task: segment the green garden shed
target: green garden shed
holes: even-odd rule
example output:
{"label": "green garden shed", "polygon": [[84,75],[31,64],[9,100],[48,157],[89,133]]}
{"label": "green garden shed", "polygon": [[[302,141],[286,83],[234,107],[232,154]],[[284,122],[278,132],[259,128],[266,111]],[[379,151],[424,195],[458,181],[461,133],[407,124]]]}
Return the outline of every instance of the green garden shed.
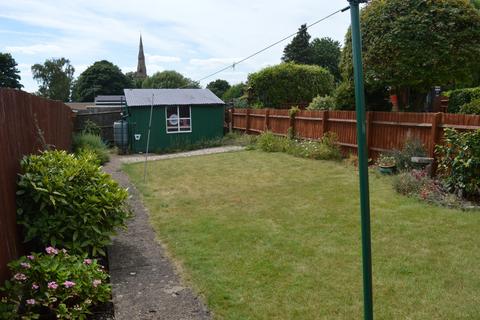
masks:
{"label": "green garden shed", "polygon": [[222,137],[224,120],[224,102],[208,89],[125,89],[126,113],[126,120],[128,124],[129,139],[129,146],[132,153],[146,152],[147,139],[150,113],[152,109],[152,118],[149,148],[150,152],[160,152],[165,150],[179,148],[204,141]]}

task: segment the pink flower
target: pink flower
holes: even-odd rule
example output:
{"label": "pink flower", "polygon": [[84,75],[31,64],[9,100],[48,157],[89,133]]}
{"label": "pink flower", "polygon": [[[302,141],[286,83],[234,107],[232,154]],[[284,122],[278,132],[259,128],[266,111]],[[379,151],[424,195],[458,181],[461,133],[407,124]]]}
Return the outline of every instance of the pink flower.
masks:
{"label": "pink flower", "polygon": [[27,278],[27,276],[25,274],[21,273],[17,273],[14,275],[14,279],[20,281],[26,280]]}
{"label": "pink flower", "polygon": [[35,258],[33,255],[29,255],[28,254],[27,259],[32,260],[36,259]]}
{"label": "pink flower", "polygon": [[35,282],[34,284],[33,282],[32,287],[33,290],[37,290],[39,287]]}
{"label": "pink flower", "polygon": [[93,287],[95,287],[95,288],[102,283],[101,280],[97,279],[93,280],[93,284],[92,282]]}
{"label": "pink flower", "polygon": [[86,265],[91,265],[92,264],[92,260],[90,259],[84,259],[83,263]]}
{"label": "pink flower", "polygon": [[22,268],[28,269],[32,267],[31,266],[29,263],[25,263],[23,262],[20,264]]}
{"label": "pink flower", "polygon": [[75,286],[75,282],[69,281],[68,280],[63,283],[63,284],[66,288],[70,288],[74,286]]}
{"label": "pink flower", "polygon": [[56,255],[58,254],[58,250],[56,248],[49,246],[51,247],[48,247],[44,250],[48,253],[46,254],[52,255]]}
{"label": "pink flower", "polygon": [[27,301],[26,299],[26,303],[29,305],[34,305],[36,303],[35,299],[28,299]]}
{"label": "pink flower", "polygon": [[53,289],[54,290],[58,288],[58,284],[54,281],[50,282],[49,282],[47,286],[49,289]]}

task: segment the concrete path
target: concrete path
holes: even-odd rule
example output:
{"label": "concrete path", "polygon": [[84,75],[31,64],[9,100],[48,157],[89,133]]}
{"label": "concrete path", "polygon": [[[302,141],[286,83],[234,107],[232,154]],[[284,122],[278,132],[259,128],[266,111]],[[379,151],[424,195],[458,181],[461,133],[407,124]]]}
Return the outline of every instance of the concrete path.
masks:
{"label": "concrete path", "polygon": [[[119,156],[113,156],[110,162],[103,169],[109,173],[124,187],[128,188],[131,196],[130,203],[135,216],[128,222],[128,230],[120,232],[118,236],[114,238],[112,246],[109,247],[108,254],[111,279],[113,300],[116,320],[142,320],[155,319],[176,320],[211,319],[210,314],[202,302],[191,289],[185,286],[176,272],[173,264],[165,254],[164,250],[155,238],[155,234],[149,223],[148,213],[141,201],[138,192],[130,182],[127,176],[119,169],[122,161]],[[127,162],[135,162],[135,157],[131,157]],[[199,152],[190,152],[191,156]]]}
{"label": "concrete path", "polygon": [[[218,153],[222,153],[227,152],[244,150],[246,147],[236,146],[223,146],[221,147],[217,147],[204,149],[185,152],[178,153],[168,154],[163,155],[149,154],[148,161],[152,161],[159,160],[177,158],[211,154]],[[145,161],[145,155],[139,154],[138,155],[126,156],[121,156],[119,160],[123,163],[134,163],[141,162]]]}

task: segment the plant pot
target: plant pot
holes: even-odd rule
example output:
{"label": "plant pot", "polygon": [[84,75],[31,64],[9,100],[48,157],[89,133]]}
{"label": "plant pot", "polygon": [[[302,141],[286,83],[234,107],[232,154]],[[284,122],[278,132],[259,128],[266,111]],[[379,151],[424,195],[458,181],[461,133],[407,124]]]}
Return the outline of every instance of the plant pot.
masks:
{"label": "plant pot", "polygon": [[380,173],[385,174],[386,174],[390,175],[395,173],[395,168],[397,167],[394,165],[390,165],[392,166],[379,166],[379,169]]}

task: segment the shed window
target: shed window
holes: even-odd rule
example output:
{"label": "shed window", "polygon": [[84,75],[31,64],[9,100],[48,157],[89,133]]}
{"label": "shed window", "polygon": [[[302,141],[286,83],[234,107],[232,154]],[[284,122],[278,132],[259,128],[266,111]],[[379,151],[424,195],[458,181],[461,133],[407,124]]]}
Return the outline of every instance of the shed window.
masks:
{"label": "shed window", "polygon": [[171,106],[166,108],[166,121],[167,133],[186,132],[191,132],[191,110],[190,106]]}

